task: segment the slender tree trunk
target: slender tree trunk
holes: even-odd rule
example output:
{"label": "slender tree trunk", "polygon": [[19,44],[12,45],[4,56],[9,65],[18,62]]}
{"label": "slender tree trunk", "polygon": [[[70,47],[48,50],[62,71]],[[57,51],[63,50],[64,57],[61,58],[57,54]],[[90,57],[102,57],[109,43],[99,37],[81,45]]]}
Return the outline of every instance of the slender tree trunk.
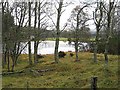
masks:
{"label": "slender tree trunk", "polygon": [[14,72],[15,63],[15,59],[13,59],[12,62],[12,67],[11,71]]}
{"label": "slender tree trunk", "polygon": [[16,54],[14,52],[11,57],[12,61],[12,67],[11,71],[14,72],[14,68],[17,60]]}
{"label": "slender tree trunk", "polygon": [[97,34],[95,39],[94,50],[94,62],[97,63],[97,56],[98,44],[98,40],[99,34],[99,30],[97,28]]}
{"label": "slender tree trunk", "polygon": [[[96,29],[97,29],[97,31],[95,40],[94,47],[94,62],[97,63],[97,54],[98,46],[98,42],[99,32],[100,22],[99,25]],[[96,24],[96,26],[97,26],[97,25]]]}
{"label": "slender tree trunk", "polygon": [[18,42],[16,46],[17,46],[15,56],[15,65],[17,65],[18,58],[21,53],[20,50],[20,43],[22,42]]}
{"label": "slender tree trunk", "polygon": [[29,57],[29,65],[32,65],[32,60],[31,47],[31,41],[29,41],[28,45]]}
{"label": "slender tree trunk", "polygon": [[[29,65],[32,65],[32,60],[31,47],[31,41],[28,42],[28,46],[29,58]],[[31,27],[31,2],[29,2],[29,39],[31,39],[30,35],[31,36],[30,32],[32,31],[30,31]]]}
{"label": "slender tree trunk", "polygon": [[111,16],[112,8],[114,7],[111,7],[113,3],[114,2],[110,2],[109,0],[109,11],[107,13],[107,31],[106,38],[105,47],[104,56],[105,60],[105,64],[108,65],[108,50],[109,44],[108,46],[110,38],[111,36],[110,37],[111,34]]}
{"label": "slender tree trunk", "polygon": [[7,60],[7,51],[5,50],[4,49],[6,47],[2,46],[5,47],[3,49],[3,53],[2,62],[3,69],[6,64]]}
{"label": "slender tree trunk", "polygon": [[34,41],[34,63],[36,64],[38,62],[37,53],[38,48],[37,43],[37,41]]}
{"label": "slender tree trunk", "polygon": [[95,42],[94,49],[94,62],[97,62],[97,44]]}
{"label": "slender tree trunk", "polygon": [[63,2],[63,0],[61,0],[61,2],[59,4],[59,8],[57,10],[58,13],[57,18],[56,31],[56,40],[55,45],[54,58],[56,63],[60,62],[59,61],[58,52],[59,44],[60,30],[60,20],[62,8]]}
{"label": "slender tree trunk", "polygon": [[108,65],[108,48],[109,44],[108,46],[108,41],[106,41],[105,49],[104,56],[105,60],[105,64]]}
{"label": "slender tree trunk", "polygon": [[76,57],[75,61],[79,61],[78,54],[78,40],[76,40],[75,43],[75,51]]}
{"label": "slender tree trunk", "polygon": [[58,63],[59,61],[58,53],[59,41],[59,35],[56,39],[55,46],[55,52],[54,56],[55,58],[55,62]]}
{"label": "slender tree trunk", "polygon": [[15,59],[15,67],[17,65],[18,57],[16,54]]}
{"label": "slender tree trunk", "polygon": [[[6,63],[7,57],[7,53],[6,44],[4,40],[3,45],[3,52],[2,65],[3,69],[5,65]],[[4,11],[5,7],[4,9],[4,4],[3,0],[2,1],[2,20],[4,15]],[[4,24],[2,22],[2,30],[4,30]]]}
{"label": "slender tree trunk", "polygon": [[[38,50],[39,40],[35,38],[39,37],[39,34],[37,34],[36,29],[34,33],[35,33],[34,47],[34,63],[36,64],[38,61],[37,52]],[[38,10],[38,32],[40,29],[40,23],[41,19],[40,21],[41,11],[41,3],[39,1]],[[34,25],[34,29],[36,28],[37,20],[37,1],[35,4],[35,18]]]}
{"label": "slender tree trunk", "polygon": [[10,72],[10,61],[9,54],[9,50],[7,51],[7,55],[8,67],[7,65],[8,69],[8,72]]}
{"label": "slender tree trunk", "polygon": [[78,43],[79,39],[78,36],[79,24],[79,13],[81,12],[78,12],[77,17],[77,23],[75,33],[75,51],[76,57],[75,61],[79,61],[78,58],[79,58],[78,55]]}
{"label": "slender tree trunk", "polygon": [[[97,59],[97,53],[99,40],[99,33],[101,29],[101,25],[103,16],[103,2],[97,2],[97,8],[96,8],[94,13],[93,11],[94,24],[95,22],[96,28],[96,35],[94,47],[94,62],[96,62],[96,64],[98,60]],[[97,11],[99,10],[100,11],[99,14],[100,15],[99,17]]]}
{"label": "slender tree trunk", "polygon": [[[37,50],[38,46],[37,46],[36,33],[37,35],[36,29],[37,17],[37,2],[35,2],[35,14],[34,27],[34,63],[36,64],[38,61],[37,54]],[[39,14],[40,16],[40,12],[39,10]],[[39,16],[39,18],[40,18],[40,17]]]}

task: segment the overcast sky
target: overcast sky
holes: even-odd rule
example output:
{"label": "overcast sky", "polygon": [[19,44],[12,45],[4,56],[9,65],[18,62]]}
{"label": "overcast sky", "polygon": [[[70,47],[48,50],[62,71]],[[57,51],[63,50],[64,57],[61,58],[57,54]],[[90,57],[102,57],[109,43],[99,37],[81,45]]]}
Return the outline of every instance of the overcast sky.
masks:
{"label": "overcast sky", "polygon": [[[60,22],[60,26],[62,28],[67,21],[67,19],[70,17],[72,9],[73,10],[73,8],[75,8],[77,5],[80,5],[80,2],[87,2],[88,3],[88,2],[95,2],[96,0],[64,0],[64,2],[70,2],[71,1],[73,2],[73,4],[71,4],[69,6],[65,7],[65,12],[62,14],[62,16],[61,16],[61,22]],[[93,20],[90,20],[86,23],[89,24],[89,27],[91,31],[97,31],[95,29],[94,21]],[[88,14],[91,16],[92,19],[92,14],[94,10],[94,8],[91,7],[87,8]],[[8,0],[8,1],[13,2],[13,1],[17,1],[17,0]],[[105,0],[105,1],[109,1],[109,0]],[[23,1],[23,0],[20,0],[20,1]],[[28,1],[28,0],[25,0],[25,1]],[[31,1],[34,1],[34,0],[31,0]],[[56,17],[55,20],[56,20]],[[19,0],[18,0],[19,1]],[[51,0],[52,1],[52,0]]]}
{"label": "overcast sky", "polygon": [[[76,7],[74,6],[80,5],[80,2],[85,2],[89,3],[97,1],[98,0],[70,0],[75,3],[73,4],[72,4],[67,7],[66,6],[66,10],[63,14],[61,18],[61,26],[65,25],[64,24],[70,16],[72,9]],[[93,20],[90,20],[86,23],[89,24],[89,27],[92,32],[95,32],[96,30],[96,28]],[[94,10],[96,5],[92,6],[94,7],[88,7],[87,9],[88,13],[92,19],[93,15],[92,17],[93,13]],[[103,0],[108,3],[110,1],[108,0]],[[113,1],[120,1],[120,0],[110,0]],[[66,1],[71,1],[69,0],[63,0]]]}
{"label": "overcast sky", "polygon": [[[66,23],[68,18],[70,17],[71,13],[71,12],[73,9],[74,8],[78,5],[80,5],[80,2],[93,2],[97,0],[64,0],[64,2],[70,2],[70,1],[74,4],[71,4],[63,9],[65,9],[65,11],[62,15],[61,17],[60,28],[62,29],[65,24]],[[91,31],[95,31],[95,27],[94,22],[95,21],[92,20],[88,21],[89,27]],[[88,13],[92,18],[92,13],[94,9],[89,7],[90,8],[87,8]],[[20,1],[29,1],[27,0],[8,0],[9,2]],[[37,1],[35,0],[29,0],[32,1]],[[55,20],[57,19],[53,17],[54,19]],[[34,21],[33,18],[32,21]],[[40,0],[36,0],[38,1]],[[51,1],[52,1],[53,0],[51,0]],[[55,22],[56,22],[57,21],[55,21]]]}
{"label": "overcast sky", "polygon": [[[72,2],[75,4],[72,4],[67,7],[66,8],[65,12],[62,14],[61,21],[61,26],[62,26],[66,23],[68,18],[70,17],[71,13],[71,12],[73,9],[74,8],[78,5],[80,5],[80,2],[85,2],[85,1],[89,2],[93,1],[92,2],[96,0],[72,0]],[[91,31],[95,31],[95,27],[94,22],[93,20],[90,20],[86,23],[89,24],[89,27]],[[92,14],[94,10],[95,9],[90,7],[88,8],[87,9],[88,13],[92,19]],[[66,1],[70,1],[71,0],[64,0]]]}

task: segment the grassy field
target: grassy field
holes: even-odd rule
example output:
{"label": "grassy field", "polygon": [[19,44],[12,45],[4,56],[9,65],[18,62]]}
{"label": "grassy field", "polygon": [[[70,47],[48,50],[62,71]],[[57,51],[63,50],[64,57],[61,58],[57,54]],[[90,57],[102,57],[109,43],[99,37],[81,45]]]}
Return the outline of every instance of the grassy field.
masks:
{"label": "grassy field", "polygon": [[[66,38],[60,37],[59,40],[62,41],[68,41],[68,38]],[[55,38],[48,38],[45,40],[51,41],[55,41]],[[86,40],[88,41],[95,41],[95,38],[90,38],[92,39]],[[84,41],[85,41],[85,40],[81,40]],[[73,39],[72,37],[71,39]]]}
{"label": "grassy field", "polygon": [[[61,38],[63,37],[59,38],[61,42],[62,41],[67,41],[69,39],[65,38]],[[45,40],[54,41],[55,41],[55,38],[48,38]]]}
{"label": "grassy field", "polygon": [[[46,55],[45,58],[41,59],[39,59],[39,63],[37,65],[29,66],[28,63],[28,59],[27,55],[21,55],[19,59],[18,64],[15,68],[15,71],[18,71],[23,70],[23,73],[14,74],[8,75],[4,75],[3,78],[3,82],[2,84],[3,88],[28,88],[26,87],[33,88],[90,88],[91,81],[91,77],[96,76],[98,77],[98,87],[101,88],[117,88],[118,86],[118,56],[116,55],[109,55],[109,61],[108,70],[106,71],[104,63],[104,58],[103,54],[98,54],[98,62],[96,65],[92,60],[93,54],[88,52],[80,52],[79,55],[79,62],[74,62],[75,59],[75,55],[74,57],[70,57],[68,52],[67,55],[65,57],[60,59],[60,63],[58,64],[53,63],[54,61],[53,55]],[[6,72],[6,69],[3,69],[3,72]]]}

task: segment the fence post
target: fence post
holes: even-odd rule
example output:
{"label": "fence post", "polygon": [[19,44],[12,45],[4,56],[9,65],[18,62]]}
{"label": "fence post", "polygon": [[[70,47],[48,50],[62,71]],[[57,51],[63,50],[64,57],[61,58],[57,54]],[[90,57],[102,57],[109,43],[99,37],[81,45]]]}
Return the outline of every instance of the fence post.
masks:
{"label": "fence post", "polygon": [[91,80],[91,90],[97,90],[97,77],[92,77]]}

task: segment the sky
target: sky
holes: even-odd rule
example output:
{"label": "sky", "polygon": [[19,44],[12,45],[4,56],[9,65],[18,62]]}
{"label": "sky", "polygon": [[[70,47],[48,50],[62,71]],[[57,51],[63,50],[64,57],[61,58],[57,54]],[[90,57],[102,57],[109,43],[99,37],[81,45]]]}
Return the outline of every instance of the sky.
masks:
{"label": "sky", "polygon": [[[65,10],[61,17],[60,28],[62,29],[65,24],[69,18],[71,14],[71,12],[73,9],[74,8],[78,5],[81,3],[79,2],[86,2],[84,1],[89,2],[93,2],[97,0],[64,0],[64,2],[68,2],[72,1],[74,3],[69,5],[70,6],[65,7]],[[92,32],[95,32],[96,30],[96,28],[93,20],[90,20],[86,23],[89,24],[89,27]],[[87,8],[88,13],[91,17],[92,19],[92,13],[93,15],[94,8],[88,7],[90,8]],[[12,1],[12,2],[17,0],[9,0],[7,0],[11,2]],[[55,22],[57,22],[55,20],[57,19],[53,17]],[[108,0],[104,0],[107,1],[108,3]],[[29,0],[24,0],[26,1],[27,1]],[[22,1],[23,1],[23,0],[19,0]],[[32,1],[33,0],[31,0],[31,1]],[[64,8],[63,7],[63,9],[64,9]]]}
{"label": "sky", "polygon": [[[61,18],[61,26],[65,25],[64,24],[70,16],[72,9],[76,7],[75,6],[79,5],[80,2],[85,2],[89,3],[90,2],[94,2],[98,0],[71,0],[73,3],[74,1],[74,4],[72,4],[67,7],[66,6],[66,10],[63,14]],[[90,25],[89,26],[91,32],[95,32],[96,31],[96,27],[93,20],[90,20],[86,23]],[[92,19],[93,15],[93,12],[95,8],[94,8],[96,5],[94,5],[94,7],[93,8],[91,7],[87,8],[88,12],[88,13]],[[104,0],[107,4],[109,1],[109,0],[108,0]],[[112,1],[120,1],[120,0],[110,0]],[[63,0],[65,1],[65,2],[70,0]],[[103,0],[102,0],[102,1],[103,1]]]}
{"label": "sky", "polygon": [[[75,9],[75,6],[79,5],[79,3],[85,1],[90,2],[91,0],[72,0],[73,3],[74,1],[74,4],[72,4],[67,7],[66,8],[65,12],[62,14],[61,19],[61,25],[62,27],[65,23],[66,21],[67,23],[67,19],[70,17],[71,13],[71,11],[72,11],[74,7]],[[92,32],[94,32],[96,27],[95,26],[94,21],[92,20],[90,20],[86,23],[89,24],[89,27]],[[92,18],[92,14],[94,10],[94,8],[89,8],[91,7],[87,8],[88,12],[88,13]],[[66,1],[70,1],[71,0],[64,0]],[[96,1],[94,0],[92,0],[92,1]],[[80,1],[81,2],[79,2],[79,1]]]}
{"label": "sky", "polygon": [[[88,1],[86,2],[96,1],[94,0],[64,0],[64,2],[68,2],[72,1],[74,3],[67,6],[68,7],[62,8],[65,10],[61,17],[61,18],[60,22],[61,20],[60,25],[61,30],[65,24],[70,16],[71,14],[71,12],[73,9],[74,8],[78,5],[81,3],[79,2],[83,2]],[[89,27],[91,31],[95,31],[95,27],[94,22],[95,21],[92,20],[88,21]],[[89,15],[92,15],[92,13],[94,9],[92,8],[88,8],[88,11]],[[8,0],[10,3],[16,1],[29,1],[27,0]],[[53,17],[55,22],[57,22],[55,20],[57,19]],[[36,1],[34,0],[29,0],[32,1]],[[1,1],[2,0],[0,0],[0,1]],[[34,21],[34,20],[33,19],[33,21]]]}

